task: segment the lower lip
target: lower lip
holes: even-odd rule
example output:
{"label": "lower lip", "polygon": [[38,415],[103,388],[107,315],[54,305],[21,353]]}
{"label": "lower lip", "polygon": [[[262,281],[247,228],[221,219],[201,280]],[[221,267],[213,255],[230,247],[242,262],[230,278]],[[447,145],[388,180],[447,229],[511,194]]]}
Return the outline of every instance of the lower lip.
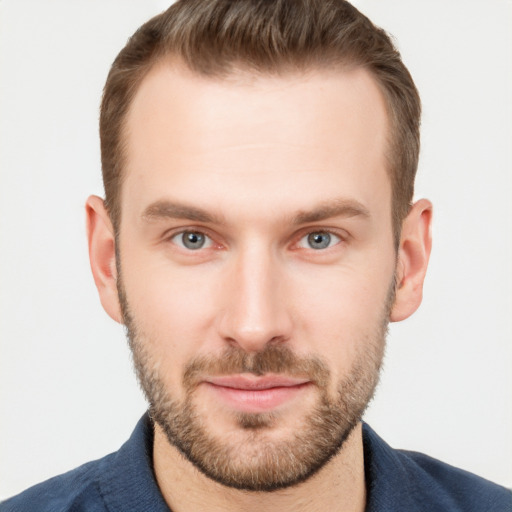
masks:
{"label": "lower lip", "polygon": [[268,412],[294,399],[308,388],[311,383],[306,383],[294,386],[276,387],[266,389],[252,390],[225,387],[209,383],[205,383],[210,390],[229,406],[241,412],[257,413],[258,412]]}

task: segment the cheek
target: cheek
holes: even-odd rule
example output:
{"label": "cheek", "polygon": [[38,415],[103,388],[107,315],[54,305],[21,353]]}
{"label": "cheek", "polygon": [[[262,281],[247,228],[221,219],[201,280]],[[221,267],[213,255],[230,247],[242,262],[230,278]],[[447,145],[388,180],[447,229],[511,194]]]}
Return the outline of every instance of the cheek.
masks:
{"label": "cheek", "polygon": [[293,295],[301,298],[296,302],[297,308],[294,316],[298,319],[298,329],[302,331],[305,347],[320,356],[329,364],[335,380],[347,375],[356,359],[369,348],[369,343],[381,342],[382,332],[388,294],[392,279],[392,270],[384,272],[373,272],[370,268],[365,272],[356,272],[341,268],[334,272],[326,272],[324,276],[319,272],[309,276],[307,284],[304,279],[296,280]]}
{"label": "cheek", "polygon": [[162,369],[159,373],[168,385],[179,390],[184,366],[199,353],[211,337],[210,331],[213,305],[211,280],[204,279],[197,271],[182,268],[178,271],[167,264],[152,263],[147,260],[144,265],[139,265],[133,257],[130,261],[123,261],[123,282],[132,317],[142,340],[153,361],[157,362]]}

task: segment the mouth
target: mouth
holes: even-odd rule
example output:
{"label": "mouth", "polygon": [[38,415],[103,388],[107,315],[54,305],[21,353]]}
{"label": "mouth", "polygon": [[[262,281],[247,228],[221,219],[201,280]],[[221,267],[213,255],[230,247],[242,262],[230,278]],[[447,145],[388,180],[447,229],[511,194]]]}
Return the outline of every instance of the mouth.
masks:
{"label": "mouth", "polygon": [[211,377],[205,379],[203,383],[211,394],[224,405],[239,412],[255,413],[262,412],[269,412],[276,408],[296,399],[312,385],[311,380],[277,375],[265,375],[260,377],[252,375],[234,375]]}

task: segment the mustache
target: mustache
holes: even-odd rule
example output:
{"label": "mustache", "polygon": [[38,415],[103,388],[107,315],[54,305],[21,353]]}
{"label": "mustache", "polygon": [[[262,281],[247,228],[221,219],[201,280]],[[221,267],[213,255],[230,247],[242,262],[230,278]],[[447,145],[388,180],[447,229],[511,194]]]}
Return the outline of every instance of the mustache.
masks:
{"label": "mustache", "polygon": [[291,377],[306,378],[320,387],[326,387],[330,377],[330,372],[327,366],[322,360],[314,356],[308,357],[296,355],[288,346],[282,344],[269,344],[262,351],[254,353],[248,353],[236,346],[227,347],[220,356],[201,356],[194,359],[186,365],[183,380],[185,389],[192,389],[202,381],[205,375],[216,376],[248,373],[259,377],[268,373],[277,374],[285,374]]}

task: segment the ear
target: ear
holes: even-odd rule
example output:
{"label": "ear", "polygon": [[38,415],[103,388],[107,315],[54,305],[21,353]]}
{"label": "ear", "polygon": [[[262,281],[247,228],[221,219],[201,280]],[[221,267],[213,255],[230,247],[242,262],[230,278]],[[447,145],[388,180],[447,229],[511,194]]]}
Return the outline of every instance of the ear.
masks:
{"label": "ear", "polygon": [[394,305],[391,311],[390,320],[394,322],[406,319],[417,310],[422,300],[423,284],[427,269],[431,248],[432,238],[431,234],[432,214],[432,204],[427,199],[421,199],[414,204],[403,223],[398,255],[396,293]]}
{"label": "ear", "polygon": [[97,196],[90,196],[86,202],[86,210],[87,230],[90,264],[96,286],[98,290],[102,305],[109,316],[119,323],[123,323],[116,283],[117,278],[114,230],[108,213],[101,198]]}

